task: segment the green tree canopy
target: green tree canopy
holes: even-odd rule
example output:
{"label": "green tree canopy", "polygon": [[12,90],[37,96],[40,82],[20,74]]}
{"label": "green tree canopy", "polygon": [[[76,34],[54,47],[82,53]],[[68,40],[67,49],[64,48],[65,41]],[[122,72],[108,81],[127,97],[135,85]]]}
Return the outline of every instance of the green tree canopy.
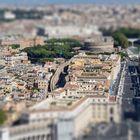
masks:
{"label": "green tree canopy", "polygon": [[119,28],[115,30],[111,28],[109,29],[101,28],[100,30],[103,34],[103,35],[107,36],[111,36],[114,37],[115,45],[115,46],[119,46],[120,45],[124,48],[128,47],[129,43],[127,39],[128,38],[140,38],[140,29],[130,28]]}
{"label": "green tree canopy", "polygon": [[0,108],[0,125],[1,125],[5,122],[7,117],[6,118],[6,113],[2,110]]}
{"label": "green tree canopy", "polygon": [[48,43],[42,46],[37,46],[26,48],[23,50],[21,51],[24,51],[28,53],[29,58],[31,58],[38,59],[42,61],[46,60],[47,57],[48,61],[50,58],[52,61],[52,58],[57,58],[62,57],[67,59],[71,58],[74,54],[73,51],[74,53],[74,48],[77,47],[83,47],[81,43],[79,41],[72,39],[51,39],[46,42]]}
{"label": "green tree canopy", "polygon": [[20,48],[20,45],[18,44],[13,44],[11,45],[12,49],[15,49]]}
{"label": "green tree canopy", "polygon": [[123,48],[127,48],[129,46],[129,42],[127,38],[124,34],[120,32],[116,32],[116,34],[115,32],[113,36],[116,43],[118,45],[122,46]]}

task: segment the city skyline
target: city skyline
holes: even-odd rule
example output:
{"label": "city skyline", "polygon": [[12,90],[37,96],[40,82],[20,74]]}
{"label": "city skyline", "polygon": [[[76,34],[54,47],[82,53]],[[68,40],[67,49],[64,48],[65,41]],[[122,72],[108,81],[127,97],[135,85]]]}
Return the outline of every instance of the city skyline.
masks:
{"label": "city skyline", "polygon": [[112,0],[103,0],[105,1],[101,0],[74,0],[76,1],[72,0],[67,0],[69,1],[61,0],[40,0],[42,1],[36,0],[31,1],[25,0],[21,1],[15,0],[9,0],[11,1],[7,0],[0,0],[0,3],[3,4],[11,4],[9,5],[13,4],[16,5],[14,4],[20,5],[25,4],[29,5],[44,4],[83,4],[87,3],[88,5],[88,3],[99,4],[140,4],[140,1],[138,0],[126,0],[128,1],[120,0],[116,0],[118,1]]}
{"label": "city skyline", "polygon": [[0,0],[0,140],[98,140],[139,140],[140,136],[140,0],[39,0]]}

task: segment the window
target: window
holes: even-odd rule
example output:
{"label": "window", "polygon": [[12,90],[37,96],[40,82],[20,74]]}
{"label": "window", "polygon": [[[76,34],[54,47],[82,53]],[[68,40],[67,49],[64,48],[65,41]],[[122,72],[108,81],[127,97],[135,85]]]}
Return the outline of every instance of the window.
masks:
{"label": "window", "polygon": [[110,122],[113,122],[114,121],[113,117],[110,117]]}
{"label": "window", "polygon": [[110,108],[110,113],[113,114],[114,112],[113,108]]}

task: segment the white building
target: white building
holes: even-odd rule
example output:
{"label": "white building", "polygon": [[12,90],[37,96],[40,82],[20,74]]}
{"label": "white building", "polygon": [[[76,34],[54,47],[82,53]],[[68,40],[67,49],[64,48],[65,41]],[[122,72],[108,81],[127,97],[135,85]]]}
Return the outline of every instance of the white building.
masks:
{"label": "white building", "polygon": [[51,140],[51,130],[49,126],[50,124],[50,122],[46,122],[44,123],[28,124],[18,126],[7,128],[1,128],[0,131],[0,140],[34,140],[32,139],[37,140]]}
{"label": "white building", "polygon": [[16,15],[13,13],[9,11],[6,11],[4,14],[4,18],[8,20],[11,20],[16,18]]}
{"label": "white building", "polygon": [[70,26],[47,26],[46,29],[46,35],[47,33],[49,37],[52,38],[61,38],[72,37],[77,36],[82,37],[86,37],[87,35],[87,37],[92,35],[93,34],[100,34],[100,32],[99,32],[97,27],[96,26],[86,27]]}
{"label": "white building", "polygon": [[84,134],[84,133],[89,126],[90,125],[102,122],[111,122],[109,121],[118,122],[120,121],[120,113],[119,111],[117,102],[109,99],[104,96],[96,96],[84,97],[70,96],[68,95],[62,98],[50,98],[43,101],[33,106],[33,107],[29,108],[28,112],[23,113],[21,116],[20,121],[23,122],[29,122],[26,124],[13,127],[10,127],[6,129],[2,129],[0,130],[1,134],[1,140],[32,140],[33,138],[36,140],[49,140],[53,137],[57,137],[57,140],[71,140],[75,138],[77,138]]}

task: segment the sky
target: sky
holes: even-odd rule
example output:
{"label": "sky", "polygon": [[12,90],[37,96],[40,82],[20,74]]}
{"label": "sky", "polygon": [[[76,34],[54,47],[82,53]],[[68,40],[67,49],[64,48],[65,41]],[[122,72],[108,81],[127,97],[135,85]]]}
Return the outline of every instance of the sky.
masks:
{"label": "sky", "polygon": [[36,4],[68,4],[87,3],[103,4],[137,4],[139,3],[140,5],[140,0],[0,0],[0,4],[11,4],[9,5],[14,4],[19,4],[17,5],[22,4],[27,4],[31,5]]}

